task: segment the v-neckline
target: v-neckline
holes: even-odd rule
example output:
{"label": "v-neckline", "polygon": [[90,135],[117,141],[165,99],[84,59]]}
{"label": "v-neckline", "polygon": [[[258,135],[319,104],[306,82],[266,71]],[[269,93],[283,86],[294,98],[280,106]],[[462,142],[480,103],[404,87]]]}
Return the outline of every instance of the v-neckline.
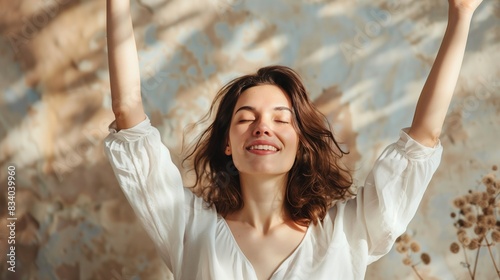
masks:
{"label": "v-neckline", "polygon": [[[230,236],[233,244],[237,249],[240,255],[244,260],[250,267],[253,273],[256,280],[258,280],[257,274],[252,264],[246,256],[237,242],[226,220],[221,216],[218,217],[223,220],[224,225]],[[302,246],[308,236],[312,226],[311,223],[306,230],[306,232],[303,237],[299,244],[288,257],[285,258],[276,268],[271,275],[269,279],[271,280],[278,271],[280,271],[285,264],[286,263],[294,257]]]}

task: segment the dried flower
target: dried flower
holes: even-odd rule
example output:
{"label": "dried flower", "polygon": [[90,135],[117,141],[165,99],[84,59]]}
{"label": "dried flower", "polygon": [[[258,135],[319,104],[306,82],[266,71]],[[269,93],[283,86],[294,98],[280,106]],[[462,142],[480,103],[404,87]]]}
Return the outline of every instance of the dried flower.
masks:
{"label": "dried flower", "polygon": [[478,204],[482,197],[481,193],[477,192],[473,192],[470,197],[470,203],[474,205],[477,204]]}
{"label": "dried flower", "polygon": [[484,208],[488,207],[489,203],[489,200],[487,199],[483,199],[478,202],[478,206],[482,207],[480,208]]}
{"label": "dried flower", "polygon": [[459,252],[460,248],[461,247],[457,244],[459,243],[453,242],[450,246],[450,251],[455,254]]}
{"label": "dried flower", "polygon": [[469,248],[467,249],[473,250],[477,249],[479,247],[480,243],[478,239],[472,239],[470,243],[467,245],[469,246],[465,245]]}
{"label": "dried flower", "polygon": [[462,222],[462,227],[467,228],[471,228],[473,224],[472,222],[465,220]]}
{"label": "dried flower", "polygon": [[494,183],[492,184],[488,186],[487,185],[487,190],[486,190],[489,195],[495,195],[497,190],[496,191],[496,186]]}
{"label": "dried flower", "polygon": [[477,221],[478,225],[486,225],[486,216],[484,215],[478,215],[477,217]]}
{"label": "dried flower", "polygon": [[[414,263],[411,257],[413,253],[421,252],[421,248],[420,244],[412,239],[412,236],[407,233],[404,233],[396,239],[396,250],[404,256],[402,261],[404,265],[411,266],[414,270],[418,263]],[[428,264],[430,261],[430,256],[426,253],[422,253],[421,258],[423,263]]]}
{"label": "dried flower", "polygon": [[401,241],[405,243],[409,243],[411,239],[409,235],[410,234],[405,233],[400,236],[401,237]]}
{"label": "dried flower", "polygon": [[421,259],[424,264],[427,265],[431,262],[431,260],[430,256],[426,253],[422,253],[421,255]]}
{"label": "dried flower", "polygon": [[492,185],[495,181],[495,176],[492,174],[488,174],[483,177],[482,182],[484,185],[488,186]]}
{"label": "dried flower", "polygon": [[474,228],[474,233],[479,236],[484,236],[487,230],[487,228],[483,226],[479,225]]}
{"label": "dried flower", "polygon": [[492,214],[486,216],[486,224],[488,228],[492,228],[495,227],[496,223],[496,219],[494,215]]}
{"label": "dried flower", "polygon": [[453,203],[455,207],[460,209],[461,208],[466,204],[466,201],[464,197],[457,197],[453,202]]}
{"label": "dried flower", "polygon": [[463,235],[465,236],[461,236],[458,238],[460,243],[461,243],[465,246],[467,246],[471,243],[471,239],[467,236]]}
{"label": "dried flower", "polygon": [[416,242],[412,242],[410,245],[410,248],[412,252],[419,252],[421,248],[420,249],[420,245]]}
{"label": "dried flower", "polygon": [[[497,215],[500,214],[500,199],[497,198],[500,196],[500,179],[497,178],[494,172],[493,172],[482,177],[481,182],[484,186],[483,191],[479,191],[468,190],[468,194],[458,197],[453,200],[453,205],[460,210],[455,212],[450,215],[454,220],[454,224],[457,229],[458,242],[454,242],[450,244],[450,250],[453,254],[457,254],[463,245],[466,259],[463,267],[468,267],[471,273],[471,265],[468,261],[465,249],[477,251],[477,256],[479,256],[479,247],[484,246],[496,245],[500,244],[500,220],[497,220]],[[426,264],[430,262],[430,258],[426,261],[422,253],[422,261]],[[477,257],[472,271],[476,271],[478,258]],[[493,165],[492,170],[497,171],[499,166]],[[475,238],[468,237],[471,232],[475,233]],[[487,240],[488,235],[491,236],[491,242]],[[489,249],[490,256],[493,258],[490,246]],[[486,244],[482,244],[485,240]]]}
{"label": "dried flower", "polygon": [[493,205],[492,207],[491,205],[485,208],[483,208],[483,214],[486,215],[493,215],[494,211]]}
{"label": "dried flower", "polygon": [[464,215],[466,215],[472,213],[473,213],[474,209],[470,204],[466,204],[468,205],[464,206],[462,210],[463,210]]}
{"label": "dried flower", "polygon": [[482,200],[489,201],[490,195],[489,197],[488,193],[484,192],[481,192]]}
{"label": "dried flower", "polygon": [[406,253],[408,250],[409,249],[408,246],[401,246],[400,251],[400,253]]}
{"label": "dried flower", "polygon": [[496,201],[494,200],[496,199],[495,196],[494,197],[490,197],[488,201],[490,206],[494,206]]}
{"label": "dried flower", "polygon": [[479,201],[481,197],[481,195],[477,192],[473,191],[469,196],[470,198],[469,203],[472,205],[476,205]]}
{"label": "dried flower", "polygon": [[466,220],[470,223],[476,223],[477,221],[477,216],[471,213],[467,214],[465,218],[466,218]]}
{"label": "dried flower", "polygon": [[399,243],[396,247],[397,252],[402,253],[404,253],[408,251],[408,249],[406,245]]}
{"label": "dried flower", "polygon": [[496,243],[500,242],[500,231],[498,230],[493,230],[491,234],[491,236],[494,242],[498,242]]}

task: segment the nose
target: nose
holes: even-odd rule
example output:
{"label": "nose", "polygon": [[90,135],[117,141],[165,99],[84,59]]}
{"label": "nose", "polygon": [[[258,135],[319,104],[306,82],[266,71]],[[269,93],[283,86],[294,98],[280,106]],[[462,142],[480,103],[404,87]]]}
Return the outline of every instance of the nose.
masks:
{"label": "nose", "polygon": [[269,127],[264,120],[259,120],[255,125],[255,126],[252,133],[254,137],[263,136],[261,135],[271,136],[271,131]]}

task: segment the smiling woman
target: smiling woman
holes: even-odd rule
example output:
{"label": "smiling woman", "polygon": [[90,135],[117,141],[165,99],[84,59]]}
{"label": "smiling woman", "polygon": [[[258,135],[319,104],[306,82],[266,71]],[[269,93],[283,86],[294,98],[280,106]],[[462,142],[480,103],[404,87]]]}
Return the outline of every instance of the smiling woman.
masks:
{"label": "smiling woman", "polygon": [[[212,110],[217,110],[215,120],[201,136],[186,159],[193,159],[196,176],[195,187],[201,187],[201,195],[210,207],[214,207],[229,228],[243,254],[259,279],[268,279],[282,262],[296,250],[306,234],[308,226],[323,221],[329,208],[338,200],[344,200],[352,194],[349,190],[352,180],[348,171],[341,167],[340,159],[344,153],[333,136],[327,120],[312,104],[298,74],[288,67],[280,66],[270,66],[259,69],[255,74],[243,76],[232,81],[220,90],[213,103]],[[231,175],[226,168],[233,164],[239,172]],[[230,180],[219,180],[221,176]]]}
{"label": "smiling woman", "polygon": [[219,91],[209,112],[216,114],[214,120],[194,144],[185,160],[193,165],[198,193],[184,187],[178,168],[173,164],[168,150],[161,141],[159,131],[152,126],[142,107],[137,57],[128,1],[108,0],[108,42],[113,111],[117,120],[110,125],[110,135],[105,139],[106,152],[122,190],[176,279],[363,279],[368,265],[389,252],[397,237],[403,233],[416,212],[426,188],[440,162],[442,149],[438,138],[458,76],[472,14],[481,0],[450,0],[449,24],[442,45],[419,100],[412,126],[401,130],[399,139],[385,149],[376,161],[363,186],[357,190],[356,197],[351,199],[351,176],[340,160],[345,153],[335,139],[326,119],[312,104],[298,74],[286,66],[269,66],[230,82]]}
{"label": "smiling woman", "polygon": [[[223,216],[242,209],[248,191],[241,179],[269,179],[269,174],[278,182],[272,183],[269,191],[261,190],[265,193],[281,191],[287,199],[283,201],[287,214],[293,220],[303,226],[322,220],[331,204],[337,200],[342,200],[351,194],[348,190],[353,182],[347,169],[343,168],[339,160],[344,153],[334,138],[326,119],[311,103],[298,74],[288,67],[280,66],[271,66],[260,69],[256,74],[243,76],[232,81],[220,90],[214,101],[211,111],[216,111],[215,120],[201,136],[186,159],[193,160],[196,177],[196,186],[202,189],[202,195]],[[249,183],[253,193],[269,184],[258,181]],[[228,164],[234,163],[239,172],[229,177]],[[223,185],[218,184],[220,176],[231,178]],[[321,153],[322,157],[314,156]],[[275,147],[275,151],[268,147]]]}

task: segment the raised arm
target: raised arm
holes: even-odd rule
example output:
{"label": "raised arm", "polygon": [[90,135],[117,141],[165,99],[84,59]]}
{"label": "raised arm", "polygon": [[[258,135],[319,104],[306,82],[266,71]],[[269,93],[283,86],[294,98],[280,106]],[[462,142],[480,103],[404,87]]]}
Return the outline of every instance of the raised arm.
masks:
{"label": "raised arm", "polygon": [[141,96],[140,75],[136,45],[133,31],[129,0],[106,0],[107,4],[107,34],[108,56],[112,102],[112,108],[115,115],[117,127],[119,129],[129,128],[134,126],[145,119],[145,115],[142,103]]}
{"label": "raised arm", "polygon": [[436,58],[418,101],[413,121],[409,133],[412,138],[424,145],[433,147],[436,144],[440,135],[444,121],[458,78],[465,50],[471,19],[474,12],[483,0],[449,0],[449,6],[448,25],[443,40]]}

